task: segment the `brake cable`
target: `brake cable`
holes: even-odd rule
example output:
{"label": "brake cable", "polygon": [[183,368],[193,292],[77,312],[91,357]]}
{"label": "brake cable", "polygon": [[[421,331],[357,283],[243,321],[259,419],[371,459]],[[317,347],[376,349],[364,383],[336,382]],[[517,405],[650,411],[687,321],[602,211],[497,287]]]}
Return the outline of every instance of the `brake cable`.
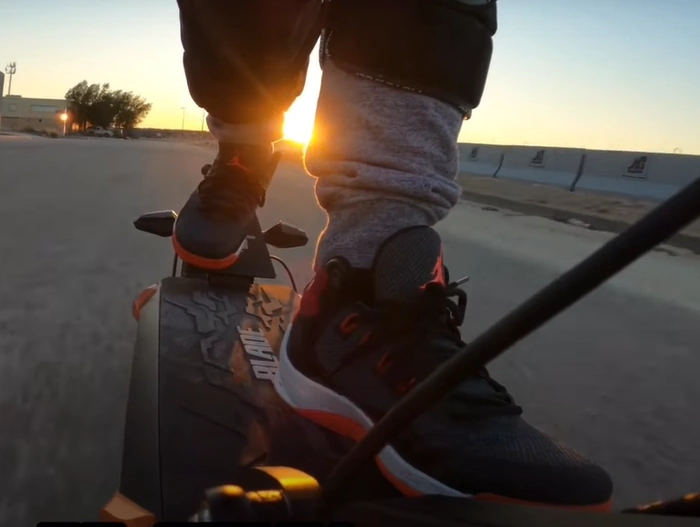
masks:
{"label": "brake cable", "polygon": [[698,178],[578,264],[535,294],[483,332],[462,351],[443,364],[386,413],[333,469],[324,486],[322,507],[327,507],[336,502],[352,479],[364,464],[370,461],[420,414],[445,396],[465,378],[470,376],[509,348],[598,287],[656,246],[669,238],[700,216],[700,178]]}

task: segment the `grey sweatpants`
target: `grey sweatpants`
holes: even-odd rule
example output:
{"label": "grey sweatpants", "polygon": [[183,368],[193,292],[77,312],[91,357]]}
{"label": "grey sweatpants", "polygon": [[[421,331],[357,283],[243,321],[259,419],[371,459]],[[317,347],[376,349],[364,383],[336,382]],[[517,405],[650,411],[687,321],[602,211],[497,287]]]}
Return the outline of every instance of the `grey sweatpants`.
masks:
{"label": "grey sweatpants", "polygon": [[[378,248],[387,237],[404,228],[417,225],[433,225],[445,217],[459,199],[460,189],[455,180],[458,169],[457,139],[463,120],[459,112],[447,104],[427,96],[403,90],[346,73],[326,60],[316,116],[314,138],[308,147],[305,160],[307,171],[317,179],[315,189],[318,202],[328,215],[327,225],[318,241],[314,265],[318,266],[334,256],[344,256],[354,267],[369,268]],[[275,126],[246,127],[226,125],[209,118],[208,125],[219,141],[252,142],[276,141],[279,128]]]}

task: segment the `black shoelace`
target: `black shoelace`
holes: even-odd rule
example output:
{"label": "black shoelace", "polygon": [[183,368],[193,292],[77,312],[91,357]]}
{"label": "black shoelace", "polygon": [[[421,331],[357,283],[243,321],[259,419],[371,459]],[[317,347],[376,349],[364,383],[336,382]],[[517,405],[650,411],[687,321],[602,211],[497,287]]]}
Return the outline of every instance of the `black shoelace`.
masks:
{"label": "black shoelace", "polygon": [[[376,309],[378,335],[366,344],[372,348],[381,342],[389,345],[391,349],[389,356],[406,365],[413,365],[409,369],[419,370],[419,381],[426,377],[440,365],[467,346],[462,340],[460,329],[465,317],[467,302],[467,295],[459,286],[459,281],[446,284],[430,283],[412,300],[377,302]],[[506,389],[492,378],[486,368],[482,368],[475,378],[465,381],[471,383],[478,379],[487,385],[480,394],[472,393],[467,383],[458,388],[449,395],[451,416],[456,419],[467,419],[485,415],[502,414],[519,414],[523,411],[514,401]]]}

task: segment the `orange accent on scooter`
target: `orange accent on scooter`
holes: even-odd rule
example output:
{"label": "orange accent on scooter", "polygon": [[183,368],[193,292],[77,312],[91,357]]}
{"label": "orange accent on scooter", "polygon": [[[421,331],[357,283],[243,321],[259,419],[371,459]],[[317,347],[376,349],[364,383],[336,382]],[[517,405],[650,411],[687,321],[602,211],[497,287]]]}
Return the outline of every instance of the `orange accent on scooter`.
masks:
{"label": "orange accent on scooter", "polygon": [[105,507],[100,512],[99,522],[120,522],[127,527],[152,527],[156,521],[155,515],[141,507],[120,493],[116,493]]}
{"label": "orange accent on scooter", "polygon": [[134,301],[132,307],[132,314],[135,320],[138,321],[140,316],[140,313],[143,308],[148,302],[155,294],[158,290],[159,285],[155,284],[143,290]]}

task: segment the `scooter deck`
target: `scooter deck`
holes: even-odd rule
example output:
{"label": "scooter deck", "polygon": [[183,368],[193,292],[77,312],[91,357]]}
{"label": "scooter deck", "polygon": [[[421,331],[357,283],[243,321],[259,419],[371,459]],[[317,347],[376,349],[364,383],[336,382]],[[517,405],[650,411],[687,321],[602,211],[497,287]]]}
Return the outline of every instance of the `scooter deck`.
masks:
{"label": "scooter deck", "polygon": [[[286,286],[259,284],[221,287],[202,278],[164,278],[154,298],[141,310],[127,412],[120,494],[161,521],[184,521],[197,510],[204,489],[235,482],[237,468],[262,464],[295,467],[323,481],[330,470],[349,449],[352,443],[302,418],[277,395],[273,383],[283,337],[298,306],[299,296]],[[396,493],[371,463],[347,498],[357,495],[392,496]]]}
{"label": "scooter deck", "polygon": [[254,284],[248,289],[217,289],[198,280],[167,279],[162,282],[160,331],[160,435],[164,517],[180,517],[196,509],[202,489],[230,482],[235,468],[265,462],[270,444],[271,431],[280,420],[293,416],[276,394],[272,382],[277,369],[281,343],[296,308],[297,295],[288,287]]}
{"label": "scooter deck", "polygon": [[[272,381],[278,365],[278,356],[283,337],[297,306],[298,295],[288,287],[273,285],[259,285],[219,288],[202,279],[184,278],[167,278],[161,282],[156,300],[159,310],[153,310],[155,320],[144,320],[145,310],[140,321],[127,414],[121,486],[120,493],[155,514],[160,519],[185,519],[197,509],[203,489],[232,482],[236,468],[266,462],[272,430],[286,419],[298,419],[276,394]],[[150,326],[158,326],[158,337],[141,334]]]}

